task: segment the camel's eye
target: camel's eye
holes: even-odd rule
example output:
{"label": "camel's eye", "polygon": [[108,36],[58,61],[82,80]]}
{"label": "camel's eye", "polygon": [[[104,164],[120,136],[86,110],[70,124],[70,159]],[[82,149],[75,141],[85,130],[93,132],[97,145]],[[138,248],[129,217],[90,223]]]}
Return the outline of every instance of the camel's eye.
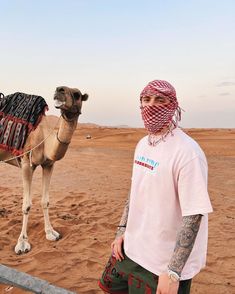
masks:
{"label": "camel's eye", "polygon": [[76,100],[78,100],[81,96],[79,92],[75,92],[73,95]]}
{"label": "camel's eye", "polygon": [[66,92],[65,91],[63,87],[59,87],[61,88],[58,88],[58,92],[62,93]]}

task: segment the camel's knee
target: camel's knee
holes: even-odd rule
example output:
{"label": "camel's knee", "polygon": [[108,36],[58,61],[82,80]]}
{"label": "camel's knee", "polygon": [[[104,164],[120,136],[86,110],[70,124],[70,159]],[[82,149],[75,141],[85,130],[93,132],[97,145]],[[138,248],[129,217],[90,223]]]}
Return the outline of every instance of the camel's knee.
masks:
{"label": "camel's knee", "polygon": [[22,209],[23,213],[24,214],[28,214],[31,208],[31,206],[28,206],[24,207],[24,205]]}
{"label": "camel's knee", "polygon": [[44,202],[44,200],[41,204],[42,208],[45,209],[49,208],[49,202],[48,201]]}

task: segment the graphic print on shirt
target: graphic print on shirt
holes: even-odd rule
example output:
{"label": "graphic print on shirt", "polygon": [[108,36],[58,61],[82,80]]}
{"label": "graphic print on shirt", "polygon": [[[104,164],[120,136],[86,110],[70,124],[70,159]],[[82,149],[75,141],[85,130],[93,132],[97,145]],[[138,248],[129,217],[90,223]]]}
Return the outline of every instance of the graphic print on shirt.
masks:
{"label": "graphic print on shirt", "polygon": [[151,173],[156,173],[157,169],[158,165],[159,167],[159,162],[158,162],[154,160],[141,155],[137,155],[134,161],[135,164],[142,167],[147,171]]}

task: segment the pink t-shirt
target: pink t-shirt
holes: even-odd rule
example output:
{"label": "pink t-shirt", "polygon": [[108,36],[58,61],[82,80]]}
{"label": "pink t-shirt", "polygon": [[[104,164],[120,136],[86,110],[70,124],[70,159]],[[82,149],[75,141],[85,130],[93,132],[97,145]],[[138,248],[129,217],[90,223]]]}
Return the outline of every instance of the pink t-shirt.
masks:
{"label": "pink t-shirt", "polygon": [[181,276],[182,280],[189,279],[196,275],[205,264],[206,259],[208,232],[208,213],[212,212],[212,208],[207,190],[207,162],[204,153],[196,142],[190,137],[184,133],[180,128],[173,130],[173,135],[169,134],[166,138],[154,147],[148,145],[148,138],[144,137],[138,144],[135,151],[130,199],[130,204],[124,246],[125,252],[128,257],[146,269],[158,275],[166,272],[175,247],[176,241],[177,233],[182,223],[182,216],[201,214],[203,215],[199,231],[192,251],[183,269]]}

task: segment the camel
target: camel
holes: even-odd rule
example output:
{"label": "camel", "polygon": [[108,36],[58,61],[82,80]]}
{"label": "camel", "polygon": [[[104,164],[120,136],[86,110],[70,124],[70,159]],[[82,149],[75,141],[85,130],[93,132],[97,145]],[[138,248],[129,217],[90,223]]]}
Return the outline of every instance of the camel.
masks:
{"label": "camel", "polygon": [[24,152],[33,149],[31,152],[25,154],[21,157],[13,159],[13,155],[10,153],[0,149],[0,160],[15,166],[21,168],[23,181],[23,203],[22,207],[23,217],[22,229],[15,247],[15,253],[20,254],[30,252],[31,246],[28,240],[27,228],[29,213],[32,202],[32,194],[31,189],[33,174],[37,166],[41,165],[42,169],[42,194],[41,205],[43,210],[44,220],[44,226],[47,240],[55,241],[60,239],[61,235],[52,228],[49,217],[49,187],[54,165],[55,162],[63,158],[67,150],[74,132],[76,128],[79,115],[81,114],[82,102],[88,99],[88,94],[82,94],[77,88],[61,87],[57,87],[54,95],[55,105],[56,108],[61,110],[61,117],[58,131],[52,131],[45,114],[35,130],[31,132],[27,139],[24,148]]}

